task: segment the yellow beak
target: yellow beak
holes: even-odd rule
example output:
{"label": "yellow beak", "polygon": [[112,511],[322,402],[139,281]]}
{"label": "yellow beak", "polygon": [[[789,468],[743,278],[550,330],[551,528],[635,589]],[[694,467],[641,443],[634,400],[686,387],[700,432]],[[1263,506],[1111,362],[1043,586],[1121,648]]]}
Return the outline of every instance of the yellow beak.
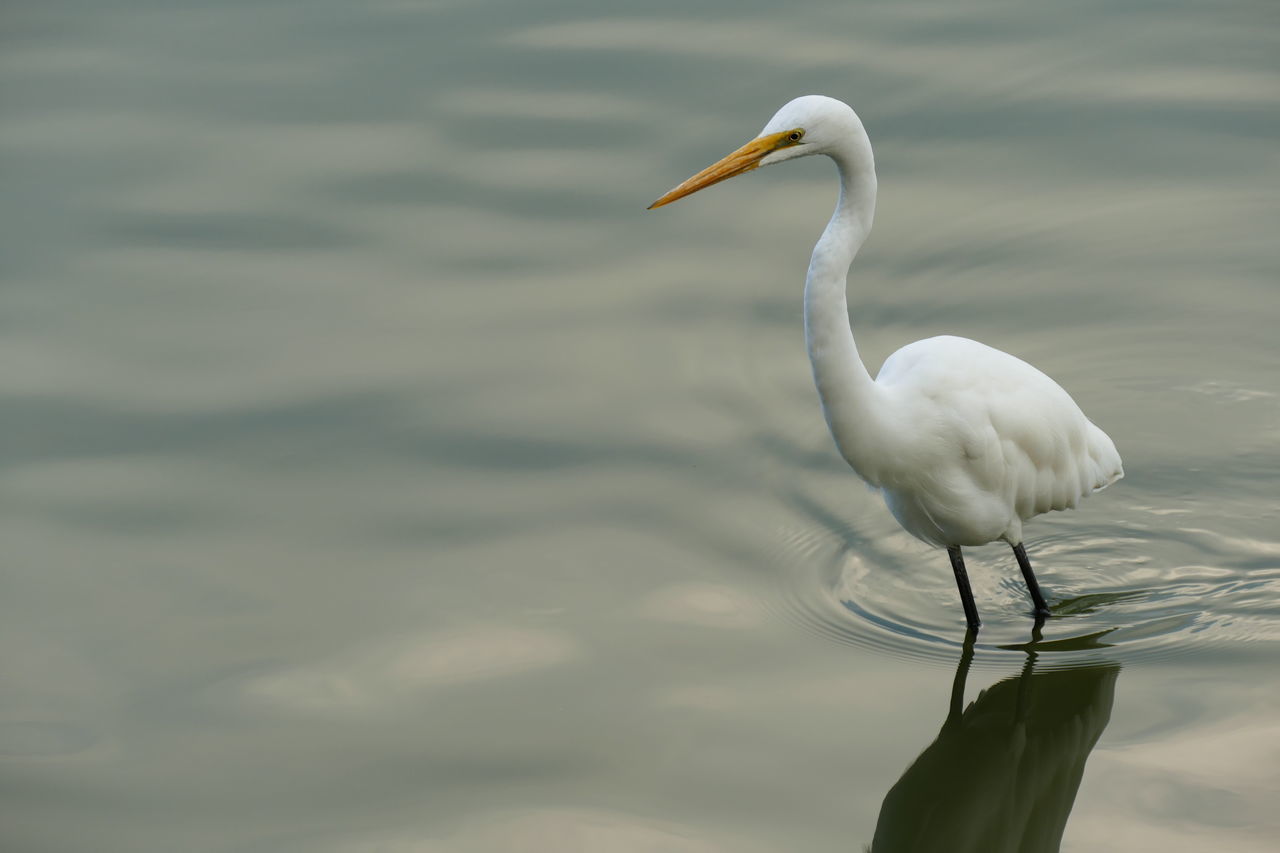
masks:
{"label": "yellow beak", "polygon": [[796,141],[791,139],[792,131],[783,131],[755,139],[717,162],[696,174],[674,188],[650,205],[648,209],[658,208],[732,177],[757,168],[764,157],[774,151],[792,144]]}

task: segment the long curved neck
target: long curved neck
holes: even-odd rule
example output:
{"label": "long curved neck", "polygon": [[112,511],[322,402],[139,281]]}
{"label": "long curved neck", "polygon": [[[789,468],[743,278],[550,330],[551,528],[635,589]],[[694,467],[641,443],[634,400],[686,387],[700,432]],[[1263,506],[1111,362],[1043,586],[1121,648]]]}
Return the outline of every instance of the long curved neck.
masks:
{"label": "long curved neck", "polygon": [[840,173],[840,196],[834,213],[812,254],[804,295],[804,316],[807,347],[815,381],[828,426],[840,452],[861,477],[878,486],[877,462],[881,457],[881,440],[884,436],[882,390],[876,384],[859,356],[849,321],[846,297],[846,279],[852,260],[870,232],[873,219],[877,185],[873,165],[859,169],[852,164],[859,161],[844,150],[831,153]]}

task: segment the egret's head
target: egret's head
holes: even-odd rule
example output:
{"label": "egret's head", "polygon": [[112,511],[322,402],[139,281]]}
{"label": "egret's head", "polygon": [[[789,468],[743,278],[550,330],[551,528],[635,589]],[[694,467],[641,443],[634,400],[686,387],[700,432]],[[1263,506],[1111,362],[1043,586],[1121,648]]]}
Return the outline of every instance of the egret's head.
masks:
{"label": "egret's head", "polygon": [[855,169],[874,168],[870,145],[860,120],[852,108],[840,101],[824,96],[810,95],[797,98],[784,105],[768,123],[757,138],[682,183],[650,205],[650,209],[665,205],[719,182],[754,169],[813,154],[826,154],[850,161],[847,165]]}

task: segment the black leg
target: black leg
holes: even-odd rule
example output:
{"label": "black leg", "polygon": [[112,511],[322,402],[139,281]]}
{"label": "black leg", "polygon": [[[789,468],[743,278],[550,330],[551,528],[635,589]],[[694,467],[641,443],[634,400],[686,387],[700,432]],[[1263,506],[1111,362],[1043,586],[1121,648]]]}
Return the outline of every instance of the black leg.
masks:
{"label": "black leg", "polygon": [[1022,543],[1013,546],[1013,551],[1017,560],[1035,607],[1035,614],[1038,620],[1051,615],[1048,607],[1041,592],[1037,581]]}
{"label": "black leg", "polygon": [[964,609],[968,626],[972,630],[976,631],[981,625],[963,560],[960,547],[956,546],[948,546],[948,552]]}

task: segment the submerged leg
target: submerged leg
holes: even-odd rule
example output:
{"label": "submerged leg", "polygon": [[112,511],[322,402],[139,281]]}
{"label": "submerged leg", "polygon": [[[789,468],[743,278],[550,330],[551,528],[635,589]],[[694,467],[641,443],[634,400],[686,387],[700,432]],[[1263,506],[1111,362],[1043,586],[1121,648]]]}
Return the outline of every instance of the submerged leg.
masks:
{"label": "submerged leg", "polygon": [[1051,615],[1040,589],[1026,553],[1023,544],[1013,545],[1013,551],[1017,560],[1035,607],[1035,614],[1038,620]]}
{"label": "submerged leg", "polygon": [[976,631],[981,625],[967,575],[960,547],[956,546],[948,546],[948,552],[964,609],[968,626],[972,630]]}

